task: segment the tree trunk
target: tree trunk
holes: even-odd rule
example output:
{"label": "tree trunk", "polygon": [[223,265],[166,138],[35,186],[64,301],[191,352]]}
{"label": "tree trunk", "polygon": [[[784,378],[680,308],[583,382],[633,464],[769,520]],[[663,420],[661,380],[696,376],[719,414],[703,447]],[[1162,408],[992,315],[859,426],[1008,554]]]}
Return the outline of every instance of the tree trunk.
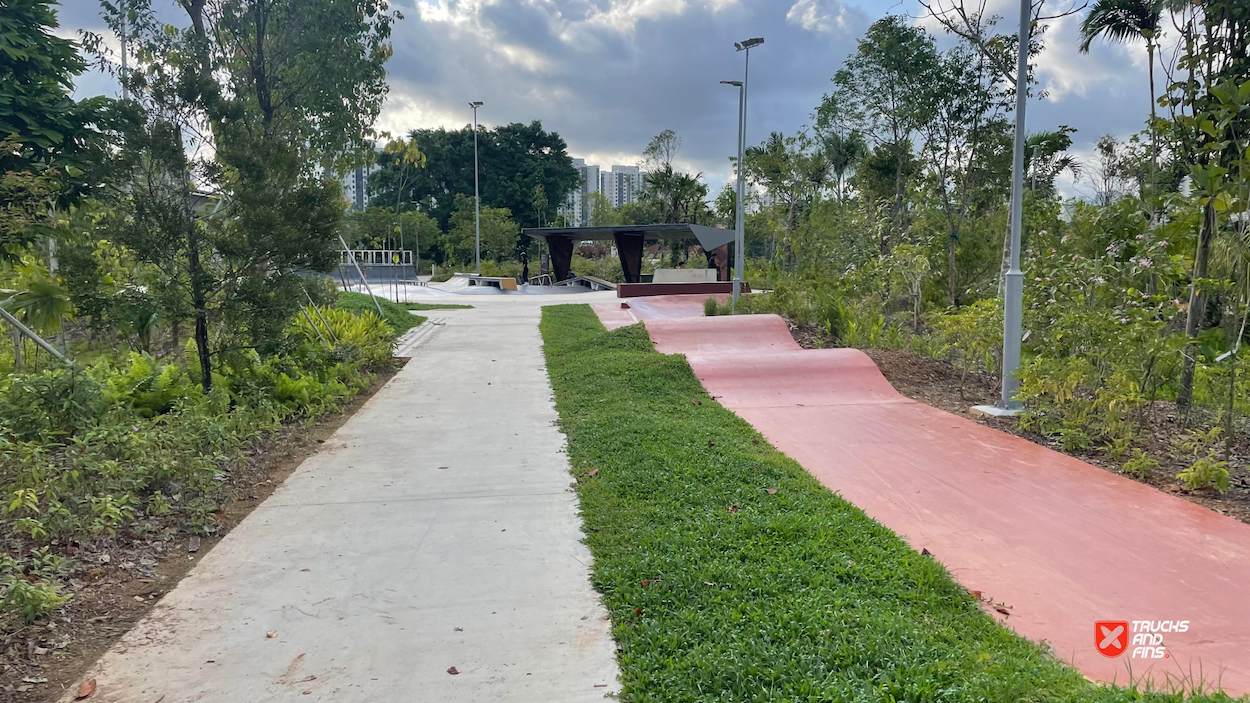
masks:
{"label": "tree trunk", "polygon": [[14,372],[20,372],[23,370],[23,334],[15,328],[12,332],[14,347]]}
{"label": "tree trunk", "polygon": [[953,230],[950,234],[948,244],[948,303],[953,309],[957,304],[957,281],[956,256],[957,234]]}
{"label": "tree trunk", "polygon": [[1204,208],[1190,291],[1186,328],[1187,343],[1184,349],[1181,374],[1177,396],[1177,406],[1182,409],[1187,409],[1191,403],[1196,362],[1197,347],[1196,338],[1202,325],[1206,301],[1199,284],[1200,279],[1205,279],[1208,274],[1210,249],[1215,235],[1216,221],[1216,213],[1213,205],[1209,202]]}
{"label": "tree trunk", "polygon": [[1156,118],[1156,98],[1153,67],[1154,45],[1153,41],[1147,41],[1149,67],[1148,71],[1150,84],[1150,92],[1151,104],[1150,108],[1151,122],[1150,128],[1151,134],[1150,187],[1152,191],[1156,185],[1157,159],[1158,152],[1155,122]]}

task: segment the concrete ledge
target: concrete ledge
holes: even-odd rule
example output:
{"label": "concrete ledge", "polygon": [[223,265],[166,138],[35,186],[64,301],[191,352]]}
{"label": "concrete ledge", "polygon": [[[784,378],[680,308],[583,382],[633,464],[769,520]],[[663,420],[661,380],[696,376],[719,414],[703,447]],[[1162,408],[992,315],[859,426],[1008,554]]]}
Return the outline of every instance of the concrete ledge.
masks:
{"label": "concrete ledge", "polygon": [[[617,294],[619,298],[641,297],[663,295],[712,294],[732,294],[732,282],[705,282],[703,283],[622,283],[617,285]],[[750,293],[749,285],[744,281],[741,285],[741,293]]]}

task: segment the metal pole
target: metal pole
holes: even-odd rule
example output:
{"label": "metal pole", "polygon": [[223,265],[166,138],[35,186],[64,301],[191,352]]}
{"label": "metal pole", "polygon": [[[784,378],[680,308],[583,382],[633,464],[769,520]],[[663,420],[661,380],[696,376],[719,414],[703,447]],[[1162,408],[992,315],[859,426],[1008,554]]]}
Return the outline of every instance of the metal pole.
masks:
{"label": "metal pole", "polygon": [[74,363],[54,347],[28,328],[6,310],[0,307],[0,315],[21,333],[28,337],[46,351],[59,360],[72,367]]}
{"label": "metal pole", "polygon": [[481,272],[480,245],[480,204],[478,164],[478,137],[477,114],[478,104],[472,104],[474,119],[474,174],[475,196],[475,252],[476,274],[480,276]]}
{"label": "metal pole", "polygon": [[736,315],[736,307],[741,291],[741,284],[744,278],[744,191],[745,187],[744,168],[745,128],[745,81],[739,92],[739,121],[736,171],[735,234],[735,254],[731,312]]}
{"label": "metal pole", "polygon": [[365,288],[374,304],[379,316],[385,318],[383,314],[377,299],[373,294],[371,289],[353,253],[348,247],[341,234],[338,237],[342,246],[347,253],[358,273]]}
{"label": "metal pole", "polygon": [[757,37],[734,43],[736,50],[745,51],[744,78],[740,87],[740,105],[737,172],[735,254],[731,312],[736,315],[736,306],[740,295],[745,272],[745,171],[744,167],[749,75],[749,51],[752,47],[762,45],[765,40]]}
{"label": "metal pole", "polygon": [[1023,274],[1020,268],[1020,258],[1024,187],[1025,115],[1027,96],[1027,78],[1031,9],[1031,0],[1020,0],[1020,14],[1016,90],[1016,104],[1011,204],[1010,255],[1009,268],[1005,276],[1004,324],[1002,390],[999,408],[1005,413],[1015,414],[1023,406],[1015,397],[1019,388],[1018,372],[1021,352]]}

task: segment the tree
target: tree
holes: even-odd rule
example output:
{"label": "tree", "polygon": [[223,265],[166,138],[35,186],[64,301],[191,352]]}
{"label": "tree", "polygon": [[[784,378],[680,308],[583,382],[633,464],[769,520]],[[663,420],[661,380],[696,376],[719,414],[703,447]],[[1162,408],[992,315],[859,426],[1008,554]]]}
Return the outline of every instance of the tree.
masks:
{"label": "tree", "polygon": [[653,137],[644,150],[643,155],[648,165],[648,170],[659,170],[670,166],[681,146],[681,140],[673,130],[667,128],[654,137]]}
{"label": "tree", "polygon": [[932,118],[922,97],[936,79],[941,66],[933,40],[923,28],[914,26],[903,16],[890,15],[874,23],[859,41],[856,50],[834,77],[835,92],[824,97],[824,103],[833,102],[849,121],[858,125],[866,137],[874,143],[877,155],[890,154],[896,158],[893,179],[891,218],[896,238],[906,230],[905,197],[908,184],[907,169],[911,148],[906,145],[914,132]]}
{"label": "tree", "polygon": [[1081,53],[1088,53],[1093,40],[1104,35],[1108,40],[1119,43],[1125,43],[1139,38],[1145,41],[1148,54],[1148,73],[1150,100],[1151,164],[1153,173],[1157,161],[1156,112],[1156,102],[1154,75],[1154,60],[1160,29],[1160,22],[1164,6],[1163,0],[1097,0],[1083,21],[1080,30],[1081,39],[1078,48]]}
{"label": "tree", "polygon": [[76,44],[51,33],[58,25],[53,3],[48,0],[0,0],[0,180],[0,256],[12,261],[19,249],[32,242],[30,227],[52,203],[68,205],[93,186],[86,173],[103,160],[106,141],[102,128],[112,101],[101,97],[76,102],[70,98],[73,79],[87,68]]}
{"label": "tree", "polygon": [[[823,153],[804,129],[790,137],[774,131],[763,144],[748,148],[745,155],[746,173],[752,182],[762,184],[780,213],[781,241],[789,247],[789,257],[792,261],[796,253],[789,240],[797,225],[797,220],[808,213],[813,203],[827,182],[829,169]],[[778,251],[774,245],[774,254]]]}
{"label": "tree", "polygon": [[1057,130],[1045,130],[1028,135],[1025,150],[1025,170],[1030,180],[1030,185],[1039,198],[1053,198],[1057,196],[1056,180],[1059,175],[1065,172],[1077,178],[1083,170],[1080,162],[1068,152],[1073,143],[1070,135],[1077,131],[1073,128],[1062,124]]}
{"label": "tree", "polygon": [[939,57],[939,69],[922,94],[923,112],[933,116],[920,127],[923,138],[922,152],[931,192],[936,195],[947,223],[947,302],[952,307],[958,304],[957,248],[963,224],[973,204],[973,194],[977,173],[974,166],[987,148],[985,125],[1000,120],[1006,102],[993,77],[986,68],[985,61],[965,45],[957,45]]}
{"label": "tree", "polygon": [[[555,220],[564,197],[554,198],[552,194],[566,194],[579,185],[580,180],[564,141],[557,133],[545,131],[538,120],[528,124],[514,123],[489,130],[479,125],[480,196],[483,207],[506,208],[516,216],[522,226],[533,227]],[[427,158],[425,167],[413,173],[402,202],[415,202],[418,208],[434,217],[446,229],[459,194],[472,196],[474,192],[473,135],[471,127],[459,130],[412,130],[408,139],[418,144]],[[370,198],[379,198],[386,202],[395,201],[402,166],[393,156],[383,153],[378,158],[379,169],[369,177]],[[539,185],[547,200],[540,213],[535,206]]]}
{"label": "tree", "polygon": [[646,174],[644,178],[644,190],[641,199],[657,212],[662,223],[695,223],[704,210],[708,188],[702,181],[702,173],[690,174],[677,171],[669,164]]}
{"label": "tree", "polygon": [[[480,211],[481,259],[499,261],[509,258],[515,250],[518,243],[519,229],[508,208],[481,207]],[[476,236],[474,202],[472,197],[459,193],[456,197],[456,206],[451,215],[447,249],[454,262],[471,263],[475,258]]]}
{"label": "tree", "polygon": [[[386,90],[384,63],[390,54],[389,30],[395,18],[382,0],[349,1],[247,0],[219,3],[189,0],[181,5],[191,21],[188,30],[174,30],[161,19],[148,0],[130,0],[123,9],[106,4],[106,21],[136,47],[136,66],[122,78],[135,99],[128,109],[127,147],[118,154],[130,187],[119,193],[125,212],[117,227],[123,242],[164,274],[166,284],[186,292],[195,324],[195,340],[203,389],[211,390],[213,356],[239,347],[261,347],[275,343],[290,316],[303,304],[296,269],[328,271],[338,259],[333,235],[344,210],[338,185],[313,173],[315,165],[356,163],[370,146],[372,127]],[[215,350],[209,339],[210,322],[221,322]]]}
{"label": "tree", "polygon": [[1187,3],[1171,8],[1181,35],[1180,55],[1174,70],[1169,70],[1170,83],[1168,93],[1161,102],[1170,109],[1172,117],[1172,146],[1190,167],[1190,179],[1204,209],[1198,233],[1191,279],[1186,324],[1186,345],[1178,384],[1177,405],[1186,409],[1191,402],[1198,347],[1196,339],[1204,324],[1211,250],[1218,230],[1220,195],[1231,165],[1244,158],[1244,135],[1250,132],[1250,110],[1237,110],[1235,114],[1227,114],[1229,84],[1237,91],[1250,73],[1250,16],[1243,0],[1207,0],[1195,4]]}
{"label": "tree", "polygon": [[623,224],[619,212],[612,205],[608,198],[600,192],[596,190],[582,194],[582,209],[589,212],[589,226],[613,226]]}

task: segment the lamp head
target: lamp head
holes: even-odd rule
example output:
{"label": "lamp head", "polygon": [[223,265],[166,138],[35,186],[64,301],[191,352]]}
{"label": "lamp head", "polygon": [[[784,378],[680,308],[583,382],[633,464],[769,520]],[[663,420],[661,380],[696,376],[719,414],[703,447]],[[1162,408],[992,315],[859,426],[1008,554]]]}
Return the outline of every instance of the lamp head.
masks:
{"label": "lamp head", "polygon": [[743,85],[742,81],[720,81],[721,84],[733,86],[737,87],[741,87]]}
{"label": "lamp head", "polygon": [[765,40],[761,37],[758,37],[745,40],[739,43],[735,42],[735,47],[740,51],[749,49],[763,44]]}
{"label": "lamp head", "polygon": [[484,105],[484,103],[480,101],[474,101],[469,103],[471,107],[472,108],[476,108]]}

